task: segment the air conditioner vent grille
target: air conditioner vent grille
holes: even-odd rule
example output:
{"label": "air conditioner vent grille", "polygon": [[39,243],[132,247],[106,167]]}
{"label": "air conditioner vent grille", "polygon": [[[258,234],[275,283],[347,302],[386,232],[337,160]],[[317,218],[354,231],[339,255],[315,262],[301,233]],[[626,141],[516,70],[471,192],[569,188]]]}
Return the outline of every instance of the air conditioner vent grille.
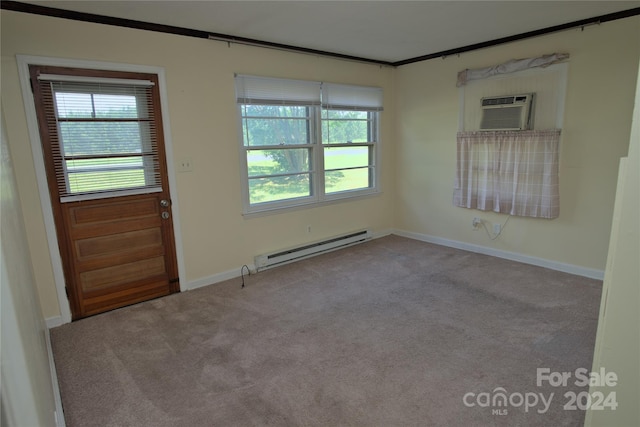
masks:
{"label": "air conditioner vent grille", "polygon": [[512,104],[514,103],[514,99],[513,95],[508,97],[492,98],[484,98],[482,101],[482,106],[497,105],[505,105]]}
{"label": "air conditioner vent grille", "polygon": [[481,99],[482,114],[480,124],[480,130],[522,130],[531,129],[533,125],[533,109],[535,94],[530,92],[529,94],[523,94],[504,96],[486,97]]}
{"label": "air conditioner vent grille", "polygon": [[516,107],[508,109],[495,109],[485,110],[482,118],[481,129],[521,129],[521,113],[522,107],[514,108]]}

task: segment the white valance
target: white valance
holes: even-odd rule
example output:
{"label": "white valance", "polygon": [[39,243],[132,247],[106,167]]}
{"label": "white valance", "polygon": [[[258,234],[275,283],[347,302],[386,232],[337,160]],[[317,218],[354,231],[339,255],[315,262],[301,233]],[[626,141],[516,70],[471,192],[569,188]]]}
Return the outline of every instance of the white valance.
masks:
{"label": "white valance", "polygon": [[383,93],[381,88],[375,87],[348,85],[328,83],[322,83],[322,104],[323,108],[334,109],[351,109],[358,110],[383,111]]}
{"label": "white valance", "polygon": [[273,78],[265,77],[242,75],[236,75],[235,80],[237,102],[240,104],[261,104],[270,103],[274,105],[320,105],[321,99],[321,83],[310,81]]}
{"label": "white valance", "polygon": [[328,83],[316,81],[296,80],[244,75],[236,75],[235,80],[237,104],[244,104],[301,105],[320,105],[324,108],[329,109],[368,111],[383,111],[383,93],[381,88],[365,86]]}
{"label": "white valance", "polygon": [[545,67],[569,58],[569,53],[552,53],[554,54],[545,55],[536,58],[514,59],[502,64],[495,66],[477,69],[468,69],[458,72],[457,87],[464,86],[468,81],[482,79],[501,74],[513,73],[531,68],[540,67]]}

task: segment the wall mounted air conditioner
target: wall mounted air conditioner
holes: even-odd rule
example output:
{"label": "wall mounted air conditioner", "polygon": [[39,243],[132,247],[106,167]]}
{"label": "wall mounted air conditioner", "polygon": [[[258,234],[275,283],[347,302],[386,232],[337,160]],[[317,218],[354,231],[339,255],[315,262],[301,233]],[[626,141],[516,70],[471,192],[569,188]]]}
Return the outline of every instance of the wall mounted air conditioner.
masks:
{"label": "wall mounted air conditioner", "polygon": [[523,130],[532,129],[533,125],[533,116],[535,93],[490,97],[485,97],[481,99],[482,114],[481,119],[480,130]]}

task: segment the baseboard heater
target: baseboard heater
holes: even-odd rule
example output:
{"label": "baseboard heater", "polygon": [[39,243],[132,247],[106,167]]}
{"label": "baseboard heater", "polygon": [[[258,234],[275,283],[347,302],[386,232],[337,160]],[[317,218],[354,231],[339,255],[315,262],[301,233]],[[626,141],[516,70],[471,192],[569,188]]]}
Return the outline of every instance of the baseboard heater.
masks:
{"label": "baseboard heater", "polygon": [[269,254],[260,255],[255,257],[255,266],[258,271],[292,262],[337,249],[363,242],[372,238],[370,230],[362,230],[313,243]]}

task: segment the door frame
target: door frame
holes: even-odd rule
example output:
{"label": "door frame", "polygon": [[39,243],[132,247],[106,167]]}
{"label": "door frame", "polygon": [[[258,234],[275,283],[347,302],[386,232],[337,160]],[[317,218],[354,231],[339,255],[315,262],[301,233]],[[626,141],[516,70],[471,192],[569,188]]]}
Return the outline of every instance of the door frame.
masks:
{"label": "door frame", "polygon": [[172,202],[172,217],[176,255],[180,282],[180,291],[186,290],[186,283],[184,257],[180,223],[180,217],[172,143],[168,112],[165,72],[163,67],[84,60],[24,55],[16,55],[30,142],[47,239],[60,313],[59,317],[45,319],[49,328],[71,322],[71,311],[65,288],[65,280],[50,196],[43,155],[43,151],[38,124],[34,99],[31,89],[29,65],[40,65],[92,69],[155,74],[158,76],[158,87],[160,95],[160,104],[164,135],[164,141],[169,187],[169,192]]}

